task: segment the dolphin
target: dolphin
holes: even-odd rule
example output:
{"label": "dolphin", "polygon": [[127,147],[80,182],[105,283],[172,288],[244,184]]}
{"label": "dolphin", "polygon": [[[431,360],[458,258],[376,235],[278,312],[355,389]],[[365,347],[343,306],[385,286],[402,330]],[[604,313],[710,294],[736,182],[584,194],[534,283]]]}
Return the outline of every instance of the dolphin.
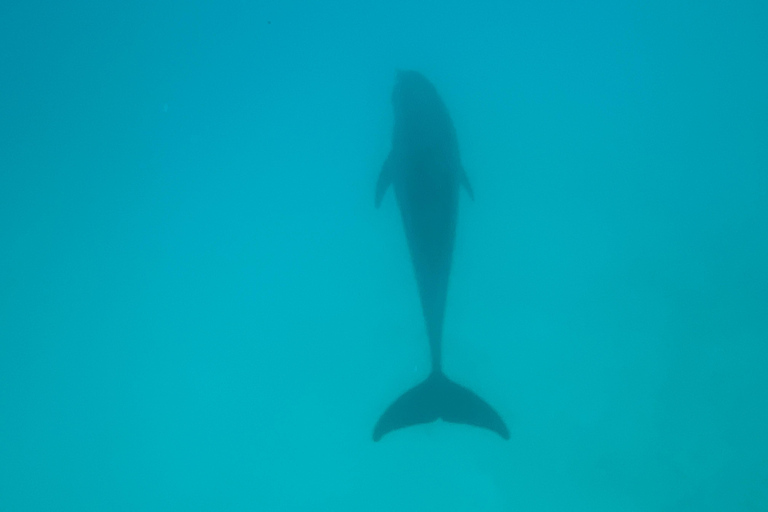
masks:
{"label": "dolphin", "polygon": [[378,209],[388,188],[392,186],[400,211],[418,288],[431,354],[431,372],[425,380],[400,396],[387,408],[376,424],[373,433],[373,440],[378,441],[386,434],[395,430],[440,419],[449,422],[471,425],[491,430],[505,439],[509,439],[509,431],[499,414],[475,393],[449,379],[442,370],[441,352],[443,323],[458,213],[459,189],[463,188],[472,199],[473,192],[461,162],[455,129],[447,109],[435,88],[423,75],[415,71],[398,71],[392,95],[394,122],[391,150],[383,165],[376,184],[375,204]]}

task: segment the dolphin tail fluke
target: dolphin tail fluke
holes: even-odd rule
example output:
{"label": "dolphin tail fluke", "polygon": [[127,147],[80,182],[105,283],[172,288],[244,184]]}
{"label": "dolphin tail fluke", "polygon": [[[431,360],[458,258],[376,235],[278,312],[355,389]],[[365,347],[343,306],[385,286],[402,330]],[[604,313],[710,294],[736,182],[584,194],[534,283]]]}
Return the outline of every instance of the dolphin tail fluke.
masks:
{"label": "dolphin tail fluke", "polygon": [[375,426],[372,439],[377,442],[386,434],[395,430],[419,424],[432,422],[440,418],[448,422],[472,425],[493,431],[505,439],[509,439],[509,432],[502,419],[496,411],[477,395],[468,389],[450,380],[441,371],[435,371],[424,381],[406,392],[388,407]]}

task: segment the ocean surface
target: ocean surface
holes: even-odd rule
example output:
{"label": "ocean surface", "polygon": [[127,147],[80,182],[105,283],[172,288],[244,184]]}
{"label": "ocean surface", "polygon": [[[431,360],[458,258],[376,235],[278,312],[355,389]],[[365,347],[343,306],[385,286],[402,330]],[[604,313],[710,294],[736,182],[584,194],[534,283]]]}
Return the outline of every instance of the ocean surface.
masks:
{"label": "ocean surface", "polygon": [[[68,2],[10,0],[0,5],[0,511],[30,511],[766,511],[768,503],[768,3],[759,1],[501,2],[468,1]],[[433,82],[451,113],[475,199],[462,195],[444,333],[444,371],[494,405],[511,429],[508,442],[482,429],[441,422],[400,430],[374,444],[371,429],[388,404],[430,371],[426,334],[401,219],[392,193],[374,209],[374,186],[392,139],[391,92],[397,69],[417,69]]]}

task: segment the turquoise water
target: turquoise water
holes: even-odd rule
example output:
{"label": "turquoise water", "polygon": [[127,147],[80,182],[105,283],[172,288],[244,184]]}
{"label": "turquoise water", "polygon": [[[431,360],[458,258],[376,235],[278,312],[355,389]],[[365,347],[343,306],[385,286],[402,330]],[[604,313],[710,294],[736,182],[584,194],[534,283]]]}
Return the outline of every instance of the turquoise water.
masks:
{"label": "turquoise water", "polygon": [[[768,509],[768,123],[768,5],[763,2],[465,2],[185,2],[32,2],[6,2],[0,9],[0,511],[228,510],[755,511]],[[373,444],[371,429],[389,402],[428,373],[428,346],[396,202],[388,195],[379,211],[373,208],[375,179],[389,148],[392,114],[389,100],[396,68],[418,69],[433,81],[452,114],[476,201],[463,196],[445,326],[445,372],[492,403],[511,428],[509,442],[476,428],[440,423],[399,431]]]}

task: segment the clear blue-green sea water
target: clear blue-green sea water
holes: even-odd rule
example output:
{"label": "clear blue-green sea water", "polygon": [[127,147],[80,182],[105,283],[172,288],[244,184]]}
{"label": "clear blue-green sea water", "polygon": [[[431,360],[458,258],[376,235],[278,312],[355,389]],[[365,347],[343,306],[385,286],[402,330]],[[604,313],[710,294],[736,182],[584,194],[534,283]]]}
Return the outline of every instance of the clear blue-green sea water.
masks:
{"label": "clear blue-green sea water", "polygon": [[[468,1],[66,2],[11,0],[0,5],[0,511],[768,511],[768,85],[768,3],[755,1],[505,2]],[[491,402],[510,426],[510,441],[480,429],[441,422],[400,430],[374,444],[372,426],[389,403],[430,371],[425,328],[396,200],[389,194],[378,211],[373,207],[375,181],[389,150],[393,118],[390,98],[396,69],[417,69],[433,82],[451,112],[475,200],[462,196],[444,332],[444,371]]]}

